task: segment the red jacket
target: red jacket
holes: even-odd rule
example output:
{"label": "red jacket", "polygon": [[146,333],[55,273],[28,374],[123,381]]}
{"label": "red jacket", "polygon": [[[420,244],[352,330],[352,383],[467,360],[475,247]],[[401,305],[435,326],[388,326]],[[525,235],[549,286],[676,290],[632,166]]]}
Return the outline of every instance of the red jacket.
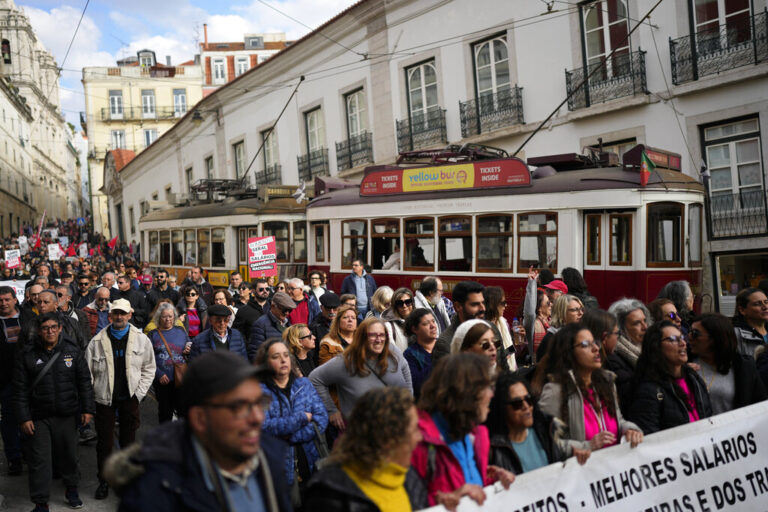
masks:
{"label": "red jacket", "polygon": [[[419,419],[418,426],[422,434],[423,438],[413,452],[411,465],[427,485],[430,506],[436,505],[435,497],[437,492],[452,492],[466,483],[460,464],[451,450],[444,441],[440,432],[429,413],[419,409],[418,413]],[[479,425],[473,429],[471,433],[475,450],[475,458],[485,486],[493,482],[488,478],[487,472],[490,450],[489,434],[485,426]]]}

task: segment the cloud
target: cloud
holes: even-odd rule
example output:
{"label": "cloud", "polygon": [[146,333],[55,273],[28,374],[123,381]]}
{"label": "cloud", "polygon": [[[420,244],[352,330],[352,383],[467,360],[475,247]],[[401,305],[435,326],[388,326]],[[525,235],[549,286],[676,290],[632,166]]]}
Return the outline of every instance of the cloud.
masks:
{"label": "cloud", "polygon": [[[288,39],[298,39],[311,31],[304,24],[314,29],[330,19],[354,3],[352,0],[313,0],[267,1],[274,9],[256,0],[249,4],[241,6],[233,6],[232,10],[259,27],[258,32],[286,32]],[[298,21],[291,20],[288,16]]]}

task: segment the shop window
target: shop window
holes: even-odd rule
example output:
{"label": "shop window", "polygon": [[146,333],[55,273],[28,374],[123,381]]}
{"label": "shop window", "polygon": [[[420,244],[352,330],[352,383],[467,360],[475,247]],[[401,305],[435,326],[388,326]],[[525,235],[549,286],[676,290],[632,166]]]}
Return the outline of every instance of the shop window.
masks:
{"label": "shop window", "polygon": [[472,219],[468,216],[460,217],[441,217],[439,220],[439,257],[438,270],[443,271],[472,271],[472,265],[473,256],[472,247]]}
{"label": "shop window", "polygon": [[161,262],[158,260],[159,254],[159,236],[158,232],[154,231],[149,231],[149,250],[148,259],[150,263],[158,264]]}
{"label": "shop window", "polygon": [[372,221],[372,250],[373,256],[372,265],[373,269],[396,270],[401,270],[400,247],[400,219],[377,219]]}
{"label": "shop window", "polygon": [[688,240],[689,266],[700,266],[702,261],[702,204],[692,204],[689,206],[688,225]]}
{"label": "shop window", "polygon": [[683,265],[682,256],[683,252],[682,245],[683,205],[675,203],[655,203],[648,205],[647,238],[647,263],[649,267],[678,267]]}
{"label": "shop window", "polygon": [[434,218],[419,218],[413,219],[405,220],[404,241],[405,247],[404,249],[405,259],[404,270],[434,270],[434,264],[435,245],[434,234]]}
{"label": "shop window", "polygon": [[184,265],[196,265],[197,261],[197,248],[196,244],[197,240],[196,234],[196,230],[192,229],[188,229],[184,231],[185,242],[184,253]]}
{"label": "shop window", "polygon": [[624,266],[628,266],[632,265],[632,214],[612,214],[609,218],[611,234],[610,243],[610,265]]}
{"label": "shop window", "polygon": [[342,268],[351,268],[353,260],[359,259],[367,263],[367,221],[363,220],[350,220],[342,222]]}
{"label": "shop window", "polygon": [[171,260],[170,256],[171,252],[170,235],[170,231],[159,231],[160,247],[160,264],[165,265],[170,265]]}
{"label": "shop window", "polygon": [[226,267],[225,242],[225,228],[213,228],[211,231],[211,267]]}
{"label": "shop window", "polygon": [[293,223],[293,239],[294,261],[299,262],[306,262],[307,260],[306,228],[306,221],[298,221]]}
{"label": "shop window", "polygon": [[275,239],[277,254],[277,260],[280,262],[286,262],[290,260],[289,222],[274,221],[276,222],[267,222],[263,224],[263,236],[273,236]]}
{"label": "shop window", "polygon": [[171,237],[171,255],[172,259],[171,264],[174,265],[179,266],[183,264],[183,234],[181,230],[173,230]]}
{"label": "shop window", "polygon": [[315,262],[327,262],[328,258],[327,247],[327,237],[328,223],[316,223],[312,224],[312,228],[314,236],[315,258]]}
{"label": "shop window", "polygon": [[206,229],[199,229],[197,232],[198,258],[197,264],[204,267],[210,266],[210,230]]}
{"label": "shop window", "polygon": [[557,274],[557,213],[527,213],[518,215],[518,273],[527,273],[530,266],[537,269],[548,268]]}
{"label": "shop window", "polygon": [[601,225],[602,215],[598,214],[586,214],[586,236],[587,242],[586,246],[587,256],[587,265],[601,265]]}

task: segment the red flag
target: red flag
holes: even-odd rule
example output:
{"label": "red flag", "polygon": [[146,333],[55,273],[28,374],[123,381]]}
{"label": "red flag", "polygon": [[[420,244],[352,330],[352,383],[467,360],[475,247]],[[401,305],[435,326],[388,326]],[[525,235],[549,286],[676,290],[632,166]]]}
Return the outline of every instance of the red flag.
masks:
{"label": "red flag", "polygon": [[113,250],[114,250],[118,240],[118,238],[117,236],[108,242],[108,244],[109,248]]}
{"label": "red flag", "polygon": [[34,245],[34,249],[36,249],[40,247],[41,239],[41,234],[42,228],[46,214],[46,210],[44,210],[43,214],[40,221],[37,234],[36,241]]}
{"label": "red flag", "polygon": [[76,250],[76,244],[73,243],[68,247],[67,252],[67,256],[69,257],[73,257],[77,255]]}

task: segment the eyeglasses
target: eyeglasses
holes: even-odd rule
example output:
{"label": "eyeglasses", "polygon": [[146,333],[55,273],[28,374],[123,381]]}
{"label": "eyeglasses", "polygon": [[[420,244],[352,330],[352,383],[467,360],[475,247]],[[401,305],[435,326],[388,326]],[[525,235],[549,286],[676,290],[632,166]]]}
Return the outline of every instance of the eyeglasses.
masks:
{"label": "eyeglasses", "polygon": [[61,327],[58,325],[43,325],[42,327],[41,325],[41,330],[47,332],[52,332],[57,330]]}
{"label": "eyeglasses", "polygon": [[57,296],[60,298],[64,297],[65,295],[66,294],[62,293],[57,292]]}
{"label": "eyeglasses", "polygon": [[258,292],[268,292],[268,288],[267,287],[263,287],[263,288],[260,287],[255,290]]}
{"label": "eyeglasses", "polygon": [[675,312],[671,312],[665,316],[667,316],[669,318],[674,321],[674,320],[679,319],[679,317],[677,313]]}
{"label": "eyeglasses", "polygon": [[271,396],[267,395],[263,395],[258,399],[252,402],[244,400],[240,400],[228,403],[223,403],[219,404],[215,403],[207,403],[206,406],[214,408],[224,408],[229,410],[236,419],[243,419],[251,415],[254,409],[257,408],[262,412],[266,412],[269,408],[271,403]]}
{"label": "eyeglasses", "polygon": [[758,307],[768,307],[768,299],[761,301],[757,301],[750,303],[751,306]]}
{"label": "eyeglasses", "polygon": [[575,308],[567,308],[567,311],[571,313],[574,313],[579,312],[584,313],[584,308],[582,307],[577,307]]}
{"label": "eyeglasses", "polygon": [[581,340],[574,345],[575,348],[591,348],[593,345],[599,348],[600,346],[600,342],[595,340]]}
{"label": "eyeglasses", "polygon": [[666,341],[671,342],[675,344],[685,344],[685,338],[682,336],[670,336],[668,337],[662,338],[662,342]]}
{"label": "eyeglasses", "polygon": [[311,332],[304,336],[301,336],[297,339],[301,340],[308,339],[312,337],[314,335]]}
{"label": "eyeglasses", "polygon": [[86,282],[81,282],[77,284],[80,286],[89,286],[90,282],[88,281],[84,281]]}
{"label": "eyeglasses", "polygon": [[488,351],[493,345],[493,347],[498,349],[500,342],[499,340],[494,340],[493,342],[486,340],[487,341],[483,341],[483,342],[480,346],[483,351]]}
{"label": "eyeglasses", "polygon": [[376,340],[380,339],[383,340],[387,338],[387,334],[385,333],[367,333],[367,338],[372,340]]}
{"label": "eyeglasses", "polygon": [[412,306],[413,304],[413,299],[406,299],[404,300],[396,300],[394,303],[397,308],[399,308],[405,306]]}
{"label": "eyeglasses", "polygon": [[523,404],[526,403],[529,407],[533,407],[533,399],[529,393],[523,397],[520,397],[507,401],[507,405],[511,406],[513,410],[520,410],[523,408]]}

